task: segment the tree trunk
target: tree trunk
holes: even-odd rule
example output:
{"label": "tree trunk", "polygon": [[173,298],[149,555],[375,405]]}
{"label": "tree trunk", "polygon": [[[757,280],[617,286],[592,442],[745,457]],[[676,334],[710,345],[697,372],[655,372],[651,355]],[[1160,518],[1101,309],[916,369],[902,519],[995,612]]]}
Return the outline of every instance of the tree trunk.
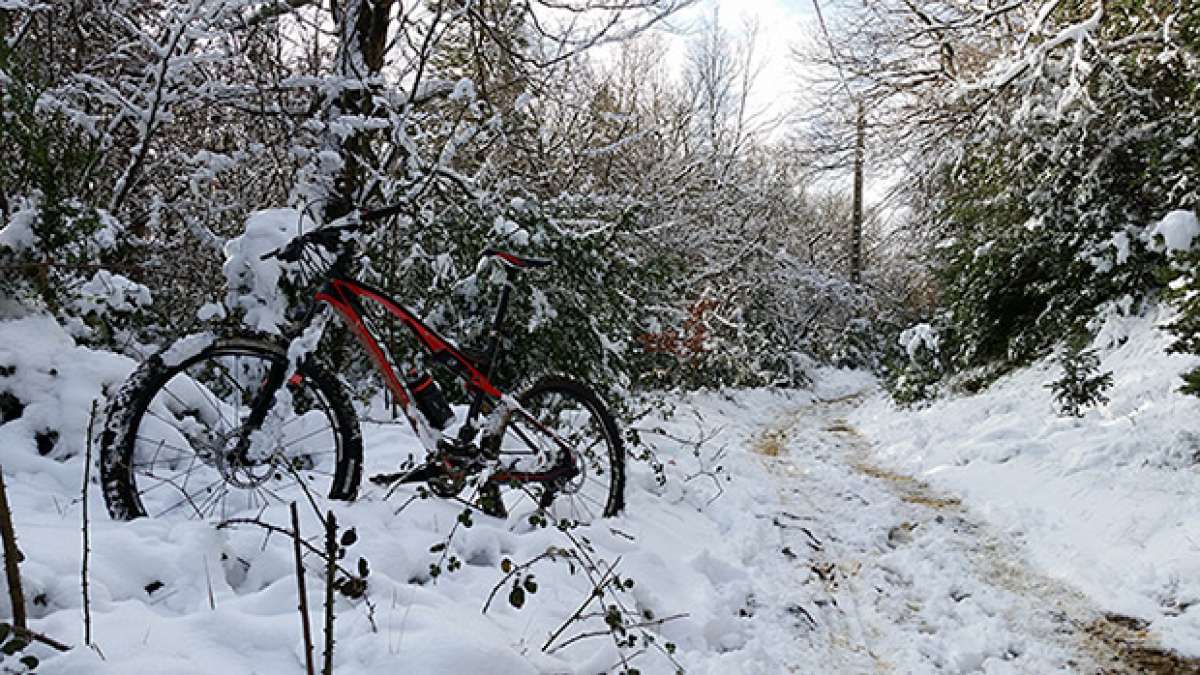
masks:
{"label": "tree trunk", "polygon": [[[342,79],[343,91],[331,105],[330,118],[334,120],[342,116],[369,116],[373,114],[372,95],[370,81],[380,73],[384,64],[391,10],[395,0],[348,0],[333,3],[334,17],[339,26],[338,74]],[[335,147],[342,161],[341,167],[333,181],[332,192],[323,209],[326,222],[341,217],[350,212],[361,198],[369,166],[376,163],[368,135],[362,131],[355,131],[340,139],[331,134],[330,145]],[[357,85],[348,85],[353,80]]]}

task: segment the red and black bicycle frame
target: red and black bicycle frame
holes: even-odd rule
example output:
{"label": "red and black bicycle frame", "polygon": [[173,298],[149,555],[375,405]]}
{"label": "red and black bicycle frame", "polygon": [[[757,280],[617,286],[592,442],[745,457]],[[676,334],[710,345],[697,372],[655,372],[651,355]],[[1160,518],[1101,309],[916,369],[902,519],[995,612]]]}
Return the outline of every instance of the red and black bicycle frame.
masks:
{"label": "red and black bicycle frame", "polygon": [[409,392],[400,380],[379,341],[363,318],[362,299],[373,301],[411,330],[420,342],[438,362],[449,367],[466,382],[468,391],[474,394],[483,394],[493,399],[501,399],[503,394],[476,363],[462,353],[459,349],[426,325],[409,309],[397,303],[384,293],[359,282],[344,277],[333,276],[313,298],[330,306],[351,330],[365,348],[383,377],[388,388],[407,411],[410,403]]}
{"label": "red and black bicycle frame", "polygon": [[[447,367],[464,382],[471,401],[467,418],[458,435],[459,443],[470,444],[478,432],[475,423],[482,412],[491,412],[499,405],[508,406],[506,413],[520,415],[554,442],[570,458],[569,448],[552,430],[548,429],[496,386],[490,379],[500,355],[501,330],[512,287],[505,282],[498,302],[489,343],[482,361],[478,363],[427,325],[411,310],[396,302],[385,293],[335,271],[313,299],[332,308],[367,351],[388,388],[396,398],[414,430],[429,452],[437,451],[437,435],[411,403],[411,397],[369,321],[364,319],[363,300],[375,303],[409,329],[438,363]],[[529,472],[503,470],[492,473],[488,482],[502,483],[546,481],[571,472],[572,468],[559,465],[547,471]],[[426,479],[428,472],[415,472],[404,481]],[[498,451],[500,438],[490,439],[496,446],[491,451]],[[484,444],[490,442],[485,433]]]}

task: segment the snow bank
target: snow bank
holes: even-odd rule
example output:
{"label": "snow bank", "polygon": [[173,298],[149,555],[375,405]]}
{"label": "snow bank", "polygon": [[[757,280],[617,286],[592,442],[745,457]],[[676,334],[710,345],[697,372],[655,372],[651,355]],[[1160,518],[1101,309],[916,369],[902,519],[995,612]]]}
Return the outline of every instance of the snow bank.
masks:
{"label": "snow bank", "polygon": [[58,461],[79,454],[84,448],[92,401],[99,402],[98,416],[103,414],[105,389],[121,382],[133,368],[134,362],[123,356],[78,346],[62,327],[49,317],[33,316],[0,323],[0,397],[8,396],[4,422],[0,429],[0,458],[6,472],[35,472],[41,483],[51,477],[59,482],[54,485],[73,491],[78,488],[80,474],[55,461],[41,460],[41,454]]}
{"label": "snow bank", "polygon": [[858,411],[853,421],[878,441],[878,457],[887,465],[963,495],[969,507],[1026,546],[1035,564],[1048,574],[1081,589],[1106,610],[1150,621],[1152,632],[1169,647],[1187,655],[1200,655],[1200,472],[1200,400],[1177,393],[1181,373],[1200,364],[1196,357],[1166,354],[1170,336],[1157,327],[1171,318],[1161,312],[1147,317],[1110,316],[1093,345],[1103,353],[1102,369],[1114,371],[1110,402],[1078,419],[1057,418],[1046,384],[1062,374],[1047,361],[1004,378],[980,395],[939,401],[921,411],[897,410],[880,394]]}

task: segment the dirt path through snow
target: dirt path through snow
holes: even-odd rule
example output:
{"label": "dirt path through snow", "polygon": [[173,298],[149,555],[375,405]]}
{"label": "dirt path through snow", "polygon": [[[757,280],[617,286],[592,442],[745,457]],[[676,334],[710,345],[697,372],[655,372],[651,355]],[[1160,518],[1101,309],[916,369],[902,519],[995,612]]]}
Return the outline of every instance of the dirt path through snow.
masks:
{"label": "dirt path through snow", "polygon": [[[779,553],[788,565],[773,568],[778,577],[767,584],[803,584],[815,599],[808,608],[793,603],[779,609],[810,630],[827,632],[821,672],[878,673],[1200,673],[1200,666],[1159,650],[1135,621],[1100,613],[1080,594],[1029,569],[1019,549],[969,513],[955,496],[939,493],[921,481],[881,469],[871,462],[870,442],[844,420],[858,401],[852,397],[805,406],[760,436],[754,448],[777,481],[784,507],[773,519],[780,532]],[[790,663],[791,672],[814,672],[812,663]]]}

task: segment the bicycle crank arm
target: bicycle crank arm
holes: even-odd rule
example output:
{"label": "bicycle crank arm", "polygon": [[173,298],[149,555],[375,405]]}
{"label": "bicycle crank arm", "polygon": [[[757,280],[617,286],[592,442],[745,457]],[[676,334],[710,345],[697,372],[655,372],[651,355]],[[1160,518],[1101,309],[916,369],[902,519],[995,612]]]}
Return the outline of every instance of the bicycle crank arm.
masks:
{"label": "bicycle crank arm", "polygon": [[375,474],[368,479],[373,483],[382,486],[411,483],[424,482],[444,476],[446,472],[443,466],[431,463],[427,463],[409,471]]}

